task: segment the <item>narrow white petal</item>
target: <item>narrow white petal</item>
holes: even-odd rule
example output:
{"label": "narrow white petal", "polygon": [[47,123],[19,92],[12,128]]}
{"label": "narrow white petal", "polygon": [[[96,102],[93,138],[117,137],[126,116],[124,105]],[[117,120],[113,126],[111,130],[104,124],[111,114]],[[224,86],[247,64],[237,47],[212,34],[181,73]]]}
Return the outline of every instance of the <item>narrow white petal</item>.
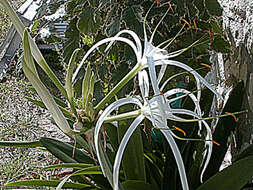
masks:
{"label": "narrow white petal", "polygon": [[[158,83],[159,85],[166,71],[167,67],[167,65],[162,65],[160,71],[159,72],[158,79]],[[162,90],[161,89],[161,91],[162,91]]]}
{"label": "narrow white petal", "polygon": [[121,162],[124,152],[125,149],[130,138],[135,130],[145,117],[144,115],[141,115],[137,117],[130,126],[123,137],[117,152],[114,163],[113,172],[113,184],[114,184],[113,188],[114,190],[118,190],[119,178],[120,166]]}
{"label": "narrow white petal", "polygon": [[[170,146],[173,153],[175,157],[175,159],[177,164],[180,177],[183,190],[189,190],[187,177],[185,171],[185,169],[182,157],[177,145],[174,139],[170,133],[170,130],[161,130],[161,131],[165,137]],[[158,122],[157,124],[159,128],[163,128],[168,126],[163,126],[162,124]]]}
{"label": "narrow white petal", "polygon": [[154,94],[155,96],[160,95],[160,91],[158,85],[158,83],[156,75],[155,66],[153,57],[149,57],[148,55],[147,60],[148,66],[150,77],[151,83],[153,88]]}
{"label": "narrow white petal", "polygon": [[138,72],[138,77],[139,85],[142,97],[145,103],[147,97],[149,96],[149,81],[147,72],[144,70]]}
{"label": "narrow white petal", "polygon": [[94,130],[94,135],[95,147],[98,159],[99,162],[103,173],[105,175],[104,167],[102,163],[102,160],[100,156],[99,147],[99,134],[100,130],[105,118],[109,115],[117,108],[123,105],[128,104],[135,104],[139,106],[139,107],[143,107],[142,106],[141,102],[137,99],[133,98],[124,98],[122,99],[121,99],[112,103],[112,104],[107,107],[99,118],[96,124],[95,131]]}
{"label": "narrow white petal", "polygon": [[[139,52],[139,56],[141,57],[142,51],[142,47],[141,42],[139,38],[136,33],[130,30],[123,30],[119,32],[113,37],[118,37],[122,34],[126,33],[130,35],[131,35],[134,40],[136,44],[137,50]],[[105,51],[106,51],[111,47],[114,42],[115,41],[111,41],[107,47]]]}
{"label": "narrow white petal", "polygon": [[74,81],[79,71],[83,65],[85,61],[88,57],[95,49],[104,44],[112,41],[118,41],[123,42],[127,44],[132,48],[135,53],[137,58],[138,58],[139,55],[136,47],[134,43],[128,39],[127,38],[119,37],[109,37],[111,38],[107,38],[102,40],[98,42],[90,48],[83,58],[81,62],[77,68],[74,74],[73,73],[72,81]]}
{"label": "narrow white petal", "polygon": [[[200,82],[198,81],[200,81],[215,94],[220,98],[223,99],[221,95],[208,83],[205,79],[194,70],[192,68],[185,64],[177,61],[171,60],[161,60],[156,62],[155,61],[155,65],[162,65],[164,64],[176,66],[184,69],[189,72],[193,74],[196,80],[197,84]],[[198,94],[197,98],[199,99],[200,94],[199,96]],[[198,89],[197,89],[199,94],[200,90]]]}

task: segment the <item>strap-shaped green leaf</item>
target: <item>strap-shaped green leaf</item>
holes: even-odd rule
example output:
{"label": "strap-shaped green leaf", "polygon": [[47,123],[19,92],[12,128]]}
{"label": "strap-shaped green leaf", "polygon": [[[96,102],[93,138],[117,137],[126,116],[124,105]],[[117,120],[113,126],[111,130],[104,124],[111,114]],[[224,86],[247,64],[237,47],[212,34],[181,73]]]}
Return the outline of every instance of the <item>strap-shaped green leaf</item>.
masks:
{"label": "strap-shaped green leaf", "polygon": [[101,175],[102,173],[102,172],[99,166],[90,166],[92,167],[88,167],[80,170],[74,173],[72,176],[83,175],[88,175],[95,174],[99,175],[97,174]]}
{"label": "strap-shaped green leaf", "polygon": [[37,91],[40,97],[52,115],[58,127],[66,134],[70,133],[71,131],[71,129],[68,123],[60,109],[58,107],[53,98],[48,90],[40,80],[41,79],[37,78],[35,74],[31,71],[27,65],[25,60],[23,58],[23,68],[24,72],[28,79],[35,88]]}
{"label": "strap-shaped green leaf", "polygon": [[[41,101],[40,100],[36,100],[26,96],[25,98],[34,104],[39,106],[39,107],[43,108],[47,109],[46,108],[45,104]],[[62,107],[59,106],[60,109],[64,115],[66,117],[71,120],[75,120],[74,119],[71,113]],[[57,102],[56,103],[59,105]]]}
{"label": "strap-shaped green leaf", "polygon": [[69,175],[62,180],[58,185],[56,189],[57,190],[61,190],[64,185],[70,177],[74,176],[83,175],[98,174],[102,174],[101,169],[97,166],[91,166],[93,167],[88,167],[77,171]]}
{"label": "strap-shaped green leaf", "polygon": [[[36,90],[41,99],[44,103],[45,105],[52,115],[56,123],[61,130],[66,134],[67,134],[71,132],[71,129],[68,123],[63,114],[58,107],[56,103],[48,90],[38,77],[30,68],[32,68],[33,63],[28,61],[31,59],[26,60],[26,57],[23,57],[23,69],[26,76]],[[24,35],[24,44],[27,44],[29,47],[29,43],[27,42],[28,38],[25,36],[28,36],[28,34],[27,30],[25,30]],[[30,48],[25,46],[23,50],[27,53],[25,54],[32,56],[30,50]]]}
{"label": "strap-shaped green leaf", "polygon": [[233,159],[234,161],[232,162],[235,162],[249,156],[253,156],[253,145],[252,144],[250,145],[238,155]]}
{"label": "strap-shaped green leaf", "polygon": [[[57,187],[57,185],[62,181],[58,180],[24,180],[20,181],[12,182],[5,184],[5,186],[32,186],[49,187]],[[63,185],[63,189],[64,188],[81,189],[91,187],[91,186],[86,184],[74,183],[67,182]]]}
{"label": "strap-shaped green leaf", "polygon": [[89,164],[77,163],[64,163],[66,164],[62,164],[52,165],[44,168],[41,170],[51,170],[65,168],[81,169],[93,166],[93,164]]}
{"label": "strap-shaped green leaf", "polygon": [[[54,139],[46,138],[41,138],[40,141],[53,155],[64,162],[69,163],[78,163],[93,164],[94,162],[91,157],[90,157],[85,153],[79,149],[67,143],[59,141]],[[74,150],[74,155],[73,153]]]}
{"label": "strap-shaped green leaf", "polygon": [[27,33],[27,30],[25,30],[25,33],[23,37],[23,47],[26,48],[26,51],[24,51],[24,57],[27,63],[28,61],[30,66],[31,67],[29,67],[35,75],[39,78],[39,76],[37,72],[33,58],[31,54],[31,50],[30,48],[29,41]]}
{"label": "strap-shaped green leaf", "polygon": [[198,188],[197,190],[225,190],[230,190],[228,189],[235,190],[239,190],[252,178],[253,174],[253,156],[249,156],[236,162],[230,166],[219,172],[213,176]]}
{"label": "strap-shaped green leaf", "polygon": [[89,86],[91,73],[91,68],[90,64],[88,64],[86,70],[85,75],[83,79],[82,86],[82,94],[83,104],[83,108],[86,109],[86,104],[88,97],[89,93],[89,89],[90,85]]}
{"label": "strap-shaped green leaf", "polygon": [[20,142],[16,141],[18,142],[14,141],[0,141],[0,147],[9,147],[24,148],[30,148],[43,147],[42,143],[40,141]]}
{"label": "strap-shaped green leaf", "polygon": [[76,49],[73,53],[70,59],[67,71],[67,73],[65,81],[66,81],[65,84],[66,89],[68,98],[68,100],[70,104],[72,110],[77,116],[76,111],[74,104],[73,90],[72,79],[73,71],[75,64],[75,62],[79,49]]}

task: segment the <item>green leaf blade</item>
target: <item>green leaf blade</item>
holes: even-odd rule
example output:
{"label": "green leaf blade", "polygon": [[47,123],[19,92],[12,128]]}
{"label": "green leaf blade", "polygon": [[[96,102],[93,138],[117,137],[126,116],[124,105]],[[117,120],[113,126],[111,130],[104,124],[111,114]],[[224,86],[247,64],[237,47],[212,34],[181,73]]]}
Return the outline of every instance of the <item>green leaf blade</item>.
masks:
{"label": "green leaf blade", "polygon": [[213,176],[199,187],[197,190],[209,190],[213,189],[222,190],[229,190],[227,189],[239,190],[252,178],[253,174],[253,156],[249,156],[236,162],[230,166],[219,172]]}
{"label": "green leaf blade", "polygon": [[32,148],[43,147],[42,143],[39,141],[32,141],[28,142],[30,141],[25,142],[13,141],[0,141],[0,147],[9,147],[24,148]]}
{"label": "green leaf blade", "polygon": [[[58,180],[24,180],[20,181],[12,182],[5,184],[5,186],[31,186],[48,187],[57,187],[57,185],[62,181]],[[86,184],[74,183],[66,182],[63,186],[63,188],[83,189],[84,188],[91,187],[91,186]]]}

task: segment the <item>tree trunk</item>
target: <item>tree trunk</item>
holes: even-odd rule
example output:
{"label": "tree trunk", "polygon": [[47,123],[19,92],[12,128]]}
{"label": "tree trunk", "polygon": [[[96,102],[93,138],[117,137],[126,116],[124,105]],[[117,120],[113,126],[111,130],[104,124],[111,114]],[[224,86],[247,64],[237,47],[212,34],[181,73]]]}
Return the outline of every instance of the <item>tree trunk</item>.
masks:
{"label": "tree trunk", "polygon": [[240,152],[253,142],[253,113],[252,115],[253,107],[253,59],[252,55],[253,51],[252,45],[253,46],[253,3],[247,0],[220,0],[220,3],[223,8],[223,26],[226,30],[228,38],[231,44],[231,48],[232,52],[228,55],[223,55],[222,60],[224,64],[225,72],[225,76],[228,82],[234,85],[239,81],[243,80],[246,90],[246,94],[243,95],[244,97],[242,110],[248,110],[247,114],[240,114],[239,119],[238,127],[236,130],[235,137],[235,141],[232,148],[232,155],[234,156]]}

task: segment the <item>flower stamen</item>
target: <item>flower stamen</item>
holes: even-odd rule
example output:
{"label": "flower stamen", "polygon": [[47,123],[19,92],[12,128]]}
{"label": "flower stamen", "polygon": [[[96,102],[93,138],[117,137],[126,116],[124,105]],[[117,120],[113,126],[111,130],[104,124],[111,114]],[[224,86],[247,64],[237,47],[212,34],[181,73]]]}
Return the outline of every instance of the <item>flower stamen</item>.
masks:
{"label": "flower stamen", "polygon": [[184,136],[186,136],[186,132],[182,129],[178,127],[174,126],[172,126],[174,129],[182,133],[183,133]]}

